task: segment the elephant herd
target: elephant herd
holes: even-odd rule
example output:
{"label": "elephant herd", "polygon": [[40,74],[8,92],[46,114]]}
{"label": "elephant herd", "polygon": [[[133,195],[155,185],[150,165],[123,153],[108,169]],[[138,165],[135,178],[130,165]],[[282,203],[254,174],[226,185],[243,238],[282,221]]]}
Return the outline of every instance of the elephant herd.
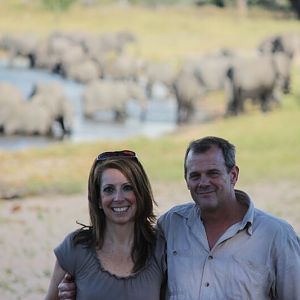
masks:
{"label": "elephant herd", "polygon": [[9,83],[2,82],[0,85],[0,131],[6,135],[14,135],[18,134],[23,135],[34,135],[51,136],[61,138],[66,135],[71,134],[72,130],[73,110],[70,102],[66,97],[64,93],[64,87],[58,83],[37,84],[32,91],[32,92],[28,99],[24,99],[22,94],[17,87]]}
{"label": "elephant herd", "polygon": [[291,69],[293,61],[300,53],[300,35],[293,33],[284,33],[267,38],[260,43],[256,49],[242,52],[231,49],[223,49],[219,51],[187,60],[182,64],[178,75],[173,83],[175,93],[178,105],[178,123],[183,123],[189,121],[194,112],[196,101],[202,98],[208,93],[212,91],[223,90],[226,98],[226,116],[235,116],[245,111],[245,102],[250,99],[255,104],[260,105],[261,111],[265,112],[271,109],[273,103],[280,103],[283,94],[290,92],[291,74]]}
{"label": "elephant herd", "polygon": [[[44,41],[32,36],[3,36],[0,40],[0,48],[8,53],[9,60],[14,63],[15,59],[21,57],[26,59],[28,67],[48,70],[69,79],[75,80],[85,86],[81,96],[83,115],[87,118],[95,119],[100,111],[113,111],[115,121],[123,121],[126,117],[126,107],[129,101],[133,101],[140,107],[141,118],[145,117],[148,102],[158,98],[156,86],[163,86],[166,92],[165,97],[171,96],[177,104],[177,122],[182,123],[190,121],[195,111],[196,104],[212,91],[223,90],[227,105],[225,114],[233,116],[245,112],[245,103],[249,98],[254,103],[258,103],[264,112],[270,110],[272,105],[281,101],[282,94],[290,91],[291,66],[294,59],[300,52],[300,36],[295,33],[284,33],[268,37],[259,44],[257,48],[246,53],[241,53],[232,49],[222,49],[208,54],[182,60],[180,66],[176,67],[166,62],[150,62],[127,53],[126,47],[130,45],[137,47],[137,40],[133,33],[124,31],[93,36],[83,33],[54,32]],[[64,88],[57,83],[36,85],[28,99],[23,99],[21,93],[14,87],[6,83],[0,83],[0,130],[5,134],[22,134],[55,135],[54,125],[59,128],[59,137],[72,133],[72,119],[73,115],[71,101],[64,95]]]}

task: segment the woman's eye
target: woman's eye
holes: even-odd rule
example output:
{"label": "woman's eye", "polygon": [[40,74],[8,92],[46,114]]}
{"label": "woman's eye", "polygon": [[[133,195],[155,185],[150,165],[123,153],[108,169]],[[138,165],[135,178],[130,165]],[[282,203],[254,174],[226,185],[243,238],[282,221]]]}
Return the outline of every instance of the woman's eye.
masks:
{"label": "woman's eye", "polygon": [[133,191],[134,190],[132,185],[128,185],[130,184],[126,185],[123,187],[124,191]]}
{"label": "woman's eye", "polygon": [[107,186],[109,187],[104,187],[103,190],[103,192],[109,194],[107,193],[112,193],[114,189],[112,188],[114,187]]}

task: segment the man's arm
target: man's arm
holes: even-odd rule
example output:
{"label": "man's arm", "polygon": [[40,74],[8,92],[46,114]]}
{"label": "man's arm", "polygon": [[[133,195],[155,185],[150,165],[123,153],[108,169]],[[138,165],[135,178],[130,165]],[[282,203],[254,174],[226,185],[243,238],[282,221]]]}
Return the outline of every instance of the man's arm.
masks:
{"label": "man's arm", "polygon": [[58,286],[64,277],[66,273],[61,267],[57,260],[56,261],[52,275],[49,286],[47,294],[45,298],[45,300],[59,300],[58,295]]}
{"label": "man's arm", "polygon": [[275,294],[278,299],[300,299],[300,243],[299,239],[293,231],[290,233],[286,233],[286,239],[282,242],[282,246],[278,255],[277,263],[276,286],[276,290]]}

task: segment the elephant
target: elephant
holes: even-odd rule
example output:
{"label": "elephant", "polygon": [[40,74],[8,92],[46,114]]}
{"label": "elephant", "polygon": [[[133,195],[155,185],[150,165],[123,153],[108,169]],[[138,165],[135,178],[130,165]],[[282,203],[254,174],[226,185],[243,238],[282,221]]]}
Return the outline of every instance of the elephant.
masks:
{"label": "elephant", "polygon": [[130,43],[136,42],[136,40],[137,40],[135,36],[132,32],[124,30],[124,31],[102,33],[99,38],[101,50],[107,52],[108,50],[108,52],[112,51],[117,54],[121,54],[124,50],[127,44]]}
{"label": "elephant", "polygon": [[106,64],[104,67],[104,78],[114,80],[127,80],[138,81],[138,80],[144,69],[146,64],[143,60],[137,57],[130,56],[126,54],[122,54],[115,57],[112,57],[111,60],[107,60]]}
{"label": "elephant", "polygon": [[34,135],[51,136],[52,134],[53,119],[49,111],[46,107],[34,102],[23,101],[18,107],[15,107],[14,112],[10,119],[6,121],[5,128],[5,135],[13,135],[17,134],[22,135]]}
{"label": "elephant", "polygon": [[9,83],[5,82],[0,82],[0,108],[1,106],[0,113],[0,132],[5,133],[6,133],[7,129],[7,123],[13,116],[14,118],[14,113],[18,107],[20,107],[25,100],[24,99],[22,95],[20,90],[15,86]]}
{"label": "elephant", "polygon": [[129,43],[133,43],[137,40],[133,33],[126,31],[120,31],[118,32],[107,32],[103,33],[98,36],[92,36],[88,34],[84,35],[81,35],[81,38],[77,38],[77,40],[82,47],[89,56],[89,57],[94,58],[101,54],[109,54],[107,53],[113,54],[117,56],[123,53],[125,48]]}
{"label": "elephant", "polygon": [[1,107],[0,114],[1,131],[6,135],[13,135],[17,134],[26,135],[45,135],[49,136],[52,135],[53,117],[48,108],[35,101],[26,101],[17,87],[8,83],[0,83],[0,103]]}
{"label": "elephant", "polygon": [[274,36],[269,36],[264,39],[260,43],[257,48],[261,53],[269,53],[284,52],[284,53],[292,58],[300,54],[300,34],[295,32],[285,32],[285,33],[273,35]]}
{"label": "elephant", "polygon": [[148,62],[145,68],[142,79],[146,82],[146,89],[147,97],[151,99],[152,98],[158,98],[155,94],[155,87],[158,85],[162,85],[169,94],[172,94],[172,87],[177,75],[177,69],[172,65],[168,63],[159,62],[157,63]]}
{"label": "elephant", "polygon": [[53,54],[50,53],[48,47],[48,41],[46,40],[42,40],[37,46],[34,52],[32,62],[33,60],[32,67],[35,68],[42,69],[46,69],[50,71],[54,71],[57,67],[58,63],[59,63],[57,57]]}
{"label": "elephant", "polygon": [[57,73],[69,79],[74,79],[68,75],[71,68],[75,65],[80,65],[82,64],[88,60],[88,58],[82,47],[79,45],[69,45],[58,55],[57,53],[57,60],[55,68],[53,69],[54,73]]}
{"label": "elephant", "polygon": [[71,79],[80,83],[87,84],[87,83],[98,79],[101,77],[101,73],[99,69],[98,64],[94,61],[90,59],[87,59],[80,62],[72,64],[67,67],[64,72],[65,77],[69,79]]}
{"label": "elephant", "polygon": [[233,62],[227,73],[228,79],[226,83],[227,105],[227,115],[236,115],[244,111],[244,101],[249,98],[259,103],[262,111],[265,112],[270,109],[270,104],[275,100],[280,102],[281,93],[284,92],[284,93],[288,92],[290,83],[290,75],[291,59],[289,56],[282,53],[274,53],[276,54],[261,55],[259,54],[247,57],[239,57]]}
{"label": "elephant", "polygon": [[65,76],[66,70],[72,65],[80,62],[86,59],[87,56],[82,46],[68,37],[61,34],[56,33],[49,36],[47,40],[41,41],[37,47],[34,54],[34,67],[39,68],[44,68],[49,70],[55,73]]}
{"label": "elephant", "polygon": [[61,132],[61,137],[67,136],[72,133],[73,121],[73,108],[71,104],[69,99],[65,96],[64,89],[63,85],[58,82],[51,82],[49,83],[37,83],[34,88],[30,96],[29,102],[30,101],[44,107],[48,110],[51,117],[52,123],[57,121],[60,126]]}
{"label": "elephant", "polygon": [[184,62],[181,67],[181,70],[192,73],[206,90],[207,93],[213,91],[223,90],[225,86],[226,78],[227,71],[231,63],[235,56],[234,50],[226,49],[222,49],[202,56],[198,56],[189,59]]}
{"label": "elephant", "polygon": [[173,83],[173,87],[175,94],[177,102],[177,123],[179,124],[184,123],[190,121],[192,116],[195,111],[196,103],[201,100],[201,99],[205,94],[205,87],[201,85],[195,76],[189,72],[182,71],[178,75]]}
{"label": "elephant", "polygon": [[38,37],[36,35],[27,33],[29,34],[15,35],[16,36],[10,35],[5,35],[1,37],[0,44],[0,49],[2,49],[9,52],[9,59],[10,63],[13,63],[16,58],[20,57],[27,58],[29,67],[33,67],[34,65],[34,57],[35,49],[37,48],[39,41]]}
{"label": "elephant", "polygon": [[137,102],[141,109],[141,117],[143,117],[145,112],[147,102],[143,88],[137,84],[133,82],[125,82],[106,80],[98,80],[88,83],[82,94],[83,110],[85,118],[95,119],[97,113],[102,112],[114,112],[114,121],[121,122],[125,120],[127,116],[127,105],[129,101],[133,100]]}

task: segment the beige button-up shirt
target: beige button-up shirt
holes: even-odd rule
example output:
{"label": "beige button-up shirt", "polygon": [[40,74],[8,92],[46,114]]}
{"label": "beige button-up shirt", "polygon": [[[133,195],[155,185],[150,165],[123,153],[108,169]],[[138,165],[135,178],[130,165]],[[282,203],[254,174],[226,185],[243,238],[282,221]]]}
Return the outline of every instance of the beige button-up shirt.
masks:
{"label": "beige button-up shirt", "polygon": [[161,217],[158,222],[158,227],[162,232],[167,242],[168,289],[167,294],[167,299],[174,300],[262,300],[269,299],[292,300],[300,299],[300,242],[293,229],[287,222],[254,208],[254,205],[246,193],[237,190],[236,195],[238,200],[248,205],[248,211],[241,222],[233,225],[222,235],[213,248],[209,249],[204,226],[201,221],[199,208],[193,203],[176,206]]}

